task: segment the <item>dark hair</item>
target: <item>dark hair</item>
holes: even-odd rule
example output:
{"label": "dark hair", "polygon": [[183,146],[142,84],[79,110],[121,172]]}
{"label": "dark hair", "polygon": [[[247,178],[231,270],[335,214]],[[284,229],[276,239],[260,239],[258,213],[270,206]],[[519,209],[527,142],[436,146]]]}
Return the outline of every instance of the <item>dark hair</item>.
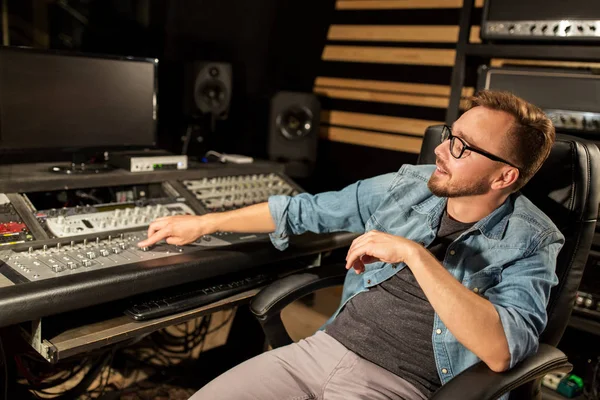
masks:
{"label": "dark hair", "polygon": [[519,177],[515,183],[514,191],[520,190],[539,169],[548,156],[555,140],[555,129],[553,123],[540,108],[509,92],[484,90],[478,92],[470,98],[468,109],[479,106],[508,113],[514,117],[514,123],[509,130],[506,143],[512,154],[511,159],[520,169]]}

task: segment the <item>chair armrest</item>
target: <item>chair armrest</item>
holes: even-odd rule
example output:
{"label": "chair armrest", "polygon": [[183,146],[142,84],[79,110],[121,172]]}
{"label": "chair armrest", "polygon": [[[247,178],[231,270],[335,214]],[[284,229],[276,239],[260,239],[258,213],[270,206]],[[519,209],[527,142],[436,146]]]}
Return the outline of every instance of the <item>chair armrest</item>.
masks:
{"label": "chair armrest", "polygon": [[333,264],[327,266],[315,267],[308,271],[287,276],[272,283],[260,291],[252,300],[250,304],[250,309],[260,323],[265,333],[267,339],[273,348],[281,347],[293,342],[287,333],[281,320],[280,313],[286,306],[304,296],[321,289],[343,284],[347,271],[343,264]]}
{"label": "chair armrest", "polygon": [[554,347],[544,344],[540,344],[537,353],[527,358],[513,368],[501,373],[496,373],[489,369],[485,363],[480,362],[467,369],[451,380],[434,393],[430,400],[477,400],[496,399],[502,395],[526,383],[543,376],[548,373],[557,371],[568,372],[572,370],[572,366],[563,352]]}

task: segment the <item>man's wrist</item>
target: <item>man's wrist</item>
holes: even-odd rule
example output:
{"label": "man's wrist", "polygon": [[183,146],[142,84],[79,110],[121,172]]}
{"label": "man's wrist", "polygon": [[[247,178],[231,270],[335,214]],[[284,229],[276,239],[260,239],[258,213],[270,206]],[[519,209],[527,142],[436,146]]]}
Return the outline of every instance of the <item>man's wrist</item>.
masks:
{"label": "man's wrist", "polygon": [[416,242],[412,242],[411,246],[408,248],[410,249],[407,256],[406,264],[410,267],[423,263],[427,256],[430,255],[429,251],[423,246]]}
{"label": "man's wrist", "polygon": [[206,227],[209,232],[212,233],[223,230],[222,228],[223,222],[224,213],[211,213],[200,216],[200,219],[205,221],[201,221]]}

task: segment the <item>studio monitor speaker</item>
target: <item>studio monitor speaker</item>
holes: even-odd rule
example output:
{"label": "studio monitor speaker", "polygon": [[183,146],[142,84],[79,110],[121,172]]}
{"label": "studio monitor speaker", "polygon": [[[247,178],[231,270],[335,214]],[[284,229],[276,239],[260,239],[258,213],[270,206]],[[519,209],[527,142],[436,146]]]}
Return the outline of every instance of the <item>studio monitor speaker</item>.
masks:
{"label": "studio monitor speaker", "polygon": [[214,118],[221,119],[225,119],[228,113],[231,100],[232,88],[232,68],[231,64],[219,62],[196,61],[186,66],[186,113],[191,116],[202,114],[211,114]]}
{"label": "studio monitor speaker", "polygon": [[293,92],[279,92],[271,100],[269,128],[268,154],[271,160],[283,163],[285,166],[286,174],[292,177],[301,178],[308,177],[312,172],[316,162],[320,115],[320,104],[318,98],[313,93]]}

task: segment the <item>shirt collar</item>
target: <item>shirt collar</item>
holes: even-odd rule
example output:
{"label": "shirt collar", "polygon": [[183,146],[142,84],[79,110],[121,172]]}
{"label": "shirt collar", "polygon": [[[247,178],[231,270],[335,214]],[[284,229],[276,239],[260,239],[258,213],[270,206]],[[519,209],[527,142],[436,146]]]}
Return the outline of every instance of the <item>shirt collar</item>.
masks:
{"label": "shirt collar", "polygon": [[[506,230],[510,215],[512,214],[514,207],[514,198],[512,194],[505,202],[485,217],[477,222],[464,233],[472,231],[479,230],[485,236],[491,239],[497,240],[501,240]],[[440,223],[442,214],[446,208],[447,202],[447,198],[443,197],[438,197],[433,195],[420,203],[412,206],[412,209],[421,214],[428,216],[427,220],[430,228],[434,230],[438,228]]]}

